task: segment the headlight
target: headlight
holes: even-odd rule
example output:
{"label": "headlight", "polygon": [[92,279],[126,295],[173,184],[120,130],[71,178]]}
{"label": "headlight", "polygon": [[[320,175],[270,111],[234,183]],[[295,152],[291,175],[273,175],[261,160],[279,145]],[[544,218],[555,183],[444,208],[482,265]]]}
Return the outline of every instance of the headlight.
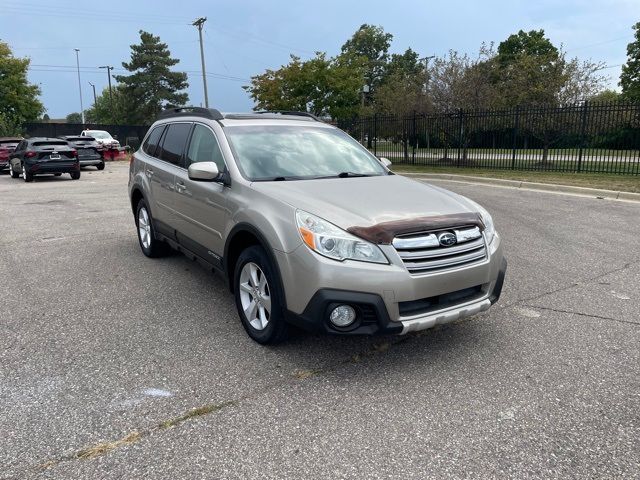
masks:
{"label": "headlight", "polygon": [[301,210],[296,210],[296,217],[297,226],[303,241],[309,248],[322,255],[340,261],[347,259],[376,263],[388,264],[388,261],[378,246],[352,235],[345,231],[321,218]]}
{"label": "headlight", "polygon": [[477,209],[480,215],[485,226],[485,230],[484,231],[487,239],[487,243],[491,243],[495,235],[495,229],[492,217],[491,216],[488,211],[474,201],[468,199]]}

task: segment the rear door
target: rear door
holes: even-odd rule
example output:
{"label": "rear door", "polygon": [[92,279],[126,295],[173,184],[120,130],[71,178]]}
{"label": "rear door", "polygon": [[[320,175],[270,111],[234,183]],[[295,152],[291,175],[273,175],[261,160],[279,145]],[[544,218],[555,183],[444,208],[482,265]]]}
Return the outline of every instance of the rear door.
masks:
{"label": "rear door", "polygon": [[193,181],[189,179],[187,170],[190,163],[215,161],[220,172],[225,172],[226,166],[216,135],[209,127],[197,122],[194,126],[189,145],[186,151],[184,163],[185,168],[176,173],[176,201],[175,206],[178,219],[178,239],[184,246],[212,263],[219,261],[222,256],[224,248],[223,233],[228,215],[227,197],[228,189],[222,183],[216,182]]}
{"label": "rear door", "polygon": [[175,181],[175,174],[182,169],[181,165],[185,147],[192,124],[185,121],[185,123],[171,123],[165,129],[154,156],[148,157],[145,167],[145,174],[149,181],[151,192],[152,201],[156,207],[151,206],[156,230],[175,239],[176,222],[175,207],[176,202]]}

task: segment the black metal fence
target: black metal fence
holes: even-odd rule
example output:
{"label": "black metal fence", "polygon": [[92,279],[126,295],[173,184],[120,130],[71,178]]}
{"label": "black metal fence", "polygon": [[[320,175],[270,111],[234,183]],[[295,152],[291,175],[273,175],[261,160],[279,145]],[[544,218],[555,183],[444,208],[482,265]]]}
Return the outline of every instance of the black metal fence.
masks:
{"label": "black metal fence", "polygon": [[120,125],[96,124],[47,123],[26,123],[24,126],[25,135],[29,137],[56,137],[66,135],[78,135],[86,128],[97,130],[106,130],[124,146],[128,145],[136,150],[150,126]]}
{"label": "black metal fence", "polygon": [[581,105],[557,108],[516,108],[504,110],[471,111],[459,110],[450,113],[418,114],[402,117],[378,115],[337,124],[376,154],[398,164],[497,169],[534,170],[565,172],[595,172],[638,175],[640,171],[640,103],[617,102],[605,103],[585,103]]}

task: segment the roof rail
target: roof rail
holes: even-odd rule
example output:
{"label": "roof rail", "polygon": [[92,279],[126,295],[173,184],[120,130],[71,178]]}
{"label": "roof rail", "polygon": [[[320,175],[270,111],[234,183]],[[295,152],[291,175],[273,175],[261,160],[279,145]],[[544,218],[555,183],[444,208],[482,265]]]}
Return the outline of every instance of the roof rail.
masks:
{"label": "roof rail", "polygon": [[173,117],[188,116],[198,116],[214,120],[221,120],[225,117],[216,109],[199,107],[189,107],[170,107],[164,110],[159,114],[158,118],[161,119]]}
{"label": "roof rail", "polygon": [[270,111],[257,111],[252,113],[259,114],[278,114],[283,115],[300,116],[307,117],[311,118],[316,121],[322,121],[318,117],[308,112],[298,111],[275,110]]}

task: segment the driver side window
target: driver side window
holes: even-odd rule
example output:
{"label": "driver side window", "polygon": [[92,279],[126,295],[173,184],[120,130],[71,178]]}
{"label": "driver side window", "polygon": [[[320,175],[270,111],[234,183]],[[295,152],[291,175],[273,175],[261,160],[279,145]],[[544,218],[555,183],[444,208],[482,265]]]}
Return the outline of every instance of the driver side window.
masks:
{"label": "driver side window", "polygon": [[210,161],[215,162],[220,172],[225,172],[225,165],[223,157],[216,138],[212,131],[203,125],[196,124],[194,128],[186,158],[186,167],[193,163]]}

